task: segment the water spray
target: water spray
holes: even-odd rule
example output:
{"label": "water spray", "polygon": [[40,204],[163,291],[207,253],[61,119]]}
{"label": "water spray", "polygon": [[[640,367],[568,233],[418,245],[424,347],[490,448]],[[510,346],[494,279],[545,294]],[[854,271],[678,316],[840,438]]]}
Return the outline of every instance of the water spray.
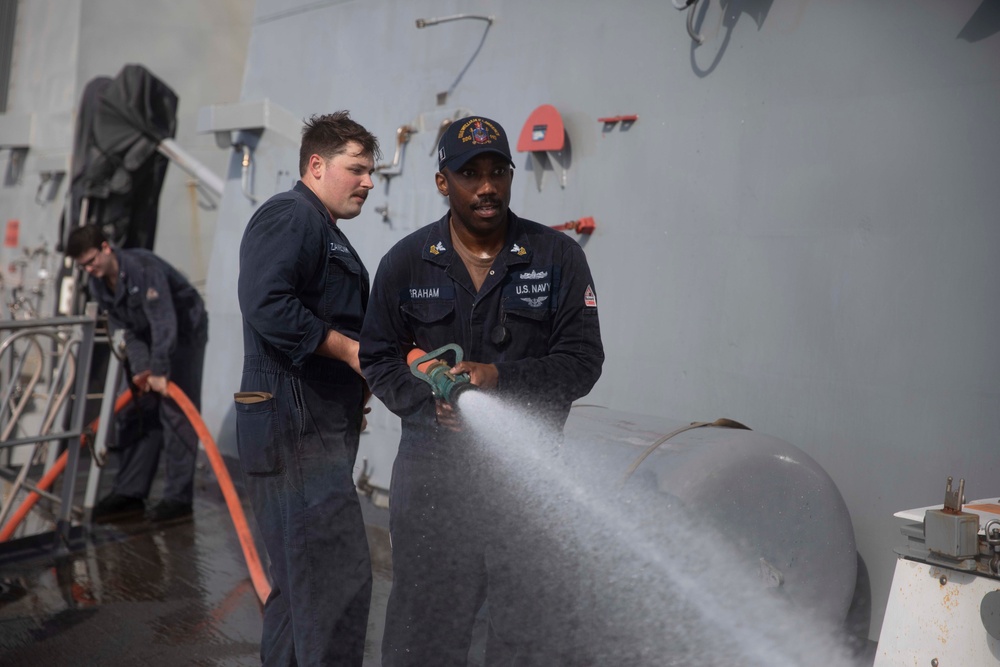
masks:
{"label": "water spray", "polygon": [[[469,373],[452,374],[449,369],[462,362],[464,355],[462,349],[456,344],[449,344],[427,353],[415,347],[406,357],[412,374],[431,385],[434,397],[455,406],[459,396],[466,390],[476,388],[470,381]],[[455,359],[454,364],[450,364],[441,357],[449,351],[454,353]]]}

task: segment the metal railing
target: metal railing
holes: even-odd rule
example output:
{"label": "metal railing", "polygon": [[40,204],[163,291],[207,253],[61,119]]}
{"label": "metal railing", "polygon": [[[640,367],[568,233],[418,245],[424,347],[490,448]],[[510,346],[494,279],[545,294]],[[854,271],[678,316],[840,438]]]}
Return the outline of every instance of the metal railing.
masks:
{"label": "metal railing", "polygon": [[[3,457],[0,473],[12,481],[4,493],[0,516],[0,526],[6,519],[11,507],[24,492],[34,492],[56,503],[55,530],[60,545],[68,540],[74,511],[73,503],[80,457],[80,438],[83,432],[89,379],[97,325],[97,304],[88,302],[83,315],[45,319],[0,321],[0,451]],[[55,449],[50,445],[63,441],[67,454],[67,461],[59,494],[39,490],[28,478],[31,469],[46,459],[45,472],[51,467],[55,459]],[[40,420],[37,435],[23,435],[28,414]],[[12,463],[15,451],[19,455],[29,452],[18,469]],[[32,409],[32,402],[39,399],[43,402],[41,409]],[[66,412],[67,408],[70,412],[67,427]],[[11,437],[20,432],[20,437]]]}

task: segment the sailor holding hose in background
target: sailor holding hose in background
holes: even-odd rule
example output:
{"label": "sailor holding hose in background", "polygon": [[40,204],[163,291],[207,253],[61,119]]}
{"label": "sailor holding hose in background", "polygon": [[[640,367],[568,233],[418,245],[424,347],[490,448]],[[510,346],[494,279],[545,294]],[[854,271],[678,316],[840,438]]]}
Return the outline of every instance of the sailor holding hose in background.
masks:
{"label": "sailor holding hose in background", "polygon": [[[509,525],[494,493],[496,486],[475,452],[457,409],[433,398],[431,388],[411,373],[404,359],[414,346],[428,351],[456,342],[466,356],[452,371],[469,374],[471,383],[514,403],[555,430],[562,430],[572,401],[588,393],[599,377],[604,358],[592,278],[584,252],[572,238],[509,212],[513,166],[506,134],[498,123],[482,116],[452,121],[439,143],[438,191],[449,200],[449,210],[441,219],[403,238],[384,257],[377,272],[361,337],[360,361],[372,392],[402,419],[402,435],[390,486],[390,527],[392,542],[393,578],[383,643],[383,666],[465,666],[476,616],[489,590],[491,629],[497,629],[512,610],[499,608],[493,587],[497,534]],[[518,637],[490,637],[487,664],[514,664],[510,657],[526,649]]]}
{"label": "sailor holding hose in background", "polygon": [[141,391],[150,391],[139,399],[134,409],[119,418],[119,468],[112,493],[97,503],[91,517],[97,522],[142,512],[157,470],[161,449],[166,462],[163,499],[145,513],[150,521],[164,521],[191,515],[198,436],[182,410],[173,400],[166,399],[168,381],[174,382],[198,409],[200,402],[203,364],[208,332],[208,319],[204,304],[194,287],[171,265],[148,250],[137,248],[113,248],[99,227],[90,224],[73,230],[67,239],[66,252],[90,276],[89,290],[101,308],[107,311],[111,328],[125,330],[127,364],[133,384]]}

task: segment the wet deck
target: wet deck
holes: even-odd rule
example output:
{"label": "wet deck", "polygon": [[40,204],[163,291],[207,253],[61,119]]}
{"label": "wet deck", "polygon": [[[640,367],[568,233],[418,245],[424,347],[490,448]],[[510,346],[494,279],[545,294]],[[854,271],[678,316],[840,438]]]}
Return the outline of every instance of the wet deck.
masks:
{"label": "wet deck", "polygon": [[[137,520],[73,530],[70,548],[57,550],[28,537],[0,546],[0,666],[78,665],[219,666],[260,665],[261,608],[251,583],[228,511],[209,468],[199,465],[193,518],[157,525]],[[364,666],[379,665],[382,621],[391,581],[391,569],[386,512],[362,497],[375,579]],[[107,485],[111,472],[103,476]]]}
{"label": "wet deck", "polygon": [[[0,546],[0,667],[41,667],[46,665],[109,666],[116,665],[226,667],[258,665],[261,612],[224,499],[207,464],[199,465],[193,518],[157,525],[140,520],[75,529],[68,549],[52,550],[50,537],[44,545],[29,537]],[[388,536],[388,512],[362,497],[372,558],[374,581],[364,667],[379,666],[385,607],[391,585],[391,561]],[[484,624],[478,623],[468,666],[481,667],[484,657]],[[874,659],[874,641],[858,647],[858,665],[871,665]],[[109,486],[113,471],[106,471],[103,486]],[[158,498],[156,485],[151,497]]]}

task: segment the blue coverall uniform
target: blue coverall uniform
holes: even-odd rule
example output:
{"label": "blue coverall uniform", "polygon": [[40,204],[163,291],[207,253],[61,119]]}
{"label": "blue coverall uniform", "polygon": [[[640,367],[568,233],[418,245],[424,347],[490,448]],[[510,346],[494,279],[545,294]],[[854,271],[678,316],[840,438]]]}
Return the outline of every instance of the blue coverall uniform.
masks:
{"label": "blue coverall uniform", "polygon": [[358,339],[369,294],[369,277],[356,252],[313,192],[299,181],[290,191],[273,196],[250,218],[240,249],[239,300],[244,321],[244,363],[241,392],[262,392],[255,398],[236,398],[238,445],[241,468],[270,561],[272,591],[265,604],[261,654],[264,665],[362,665],[372,578],[366,533],[353,477],[364,405],[364,381],[345,362],[313,354],[331,328],[350,338]]}
{"label": "blue coverall uniform", "polygon": [[[485,598],[489,579],[491,626],[513,628],[511,609],[497,609],[495,587],[501,570],[494,570],[496,534],[518,529],[508,514],[509,505],[498,496],[498,484],[463,433],[454,433],[437,425],[431,387],[411,373],[404,358],[414,346],[428,352],[449,343],[458,343],[468,361],[495,364],[499,374],[497,395],[517,404],[558,431],[563,428],[572,401],[588,393],[599,377],[604,357],[592,278],[581,246],[565,235],[509,212],[506,243],[478,291],[451,242],[448,215],[399,241],[384,257],[377,272],[360,343],[360,363],[373,393],[402,418],[402,432],[390,490],[390,529],[392,541],[393,585],[388,605],[383,646],[383,665],[465,665],[475,617]],[[517,637],[506,637],[502,640],[523,643]]]}
{"label": "blue coverall uniform", "polygon": [[[200,408],[203,362],[208,330],[208,320],[203,301],[195,289],[174,267],[148,250],[113,248],[119,267],[118,279],[113,294],[102,279],[91,277],[89,283],[90,292],[108,314],[110,329],[124,329],[128,368],[134,375],[147,370],[157,376],[166,376],[186,394],[196,408]],[[127,497],[146,498],[156,475],[161,448],[165,457],[164,499],[189,504],[193,501],[193,487],[198,441],[194,428],[174,401],[148,393],[140,399],[142,407],[123,414],[119,422],[120,461],[113,492]],[[136,420],[137,410],[144,410],[147,419]]]}

